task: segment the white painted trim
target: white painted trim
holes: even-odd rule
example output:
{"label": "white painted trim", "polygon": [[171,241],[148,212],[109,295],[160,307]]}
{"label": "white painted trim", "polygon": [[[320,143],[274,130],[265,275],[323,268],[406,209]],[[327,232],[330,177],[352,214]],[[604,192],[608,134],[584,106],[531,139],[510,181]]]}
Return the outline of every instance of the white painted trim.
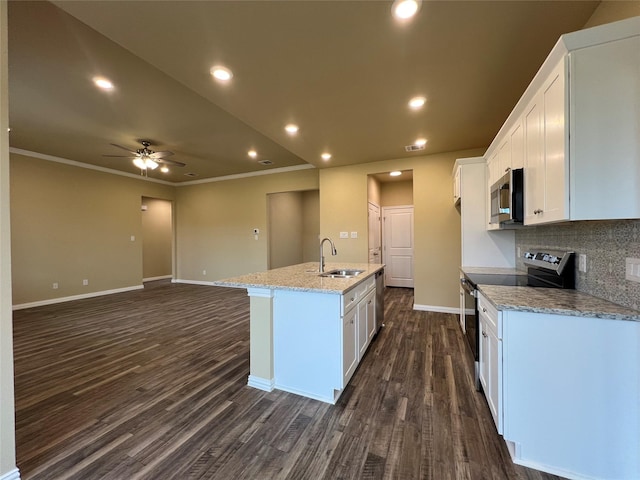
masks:
{"label": "white painted trim", "polygon": [[308,164],[300,165],[287,167],[275,168],[264,171],[256,171],[239,174],[228,175],[224,176],[177,183],[173,183],[173,185],[178,187],[202,184],[223,181],[239,179],[258,176],[274,174],[316,168],[315,166]]}
{"label": "white painted trim", "polygon": [[154,277],[143,278],[143,282],[156,281],[156,280],[171,279],[172,277],[172,275],[166,275],[162,276],[158,276]]}
{"label": "white painted trim", "polygon": [[171,182],[147,177],[136,174],[121,171],[98,166],[71,160],[46,154],[10,147],[8,152],[39,159],[68,165],[102,172],[132,178],[139,180],[173,186],[177,184]]}
{"label": "white painted trim", "polygon": [[539,462],[528,461],[516,458],[512,458],[514,463],[523,466],[562,477],[571,480],[608,480],[604,477],[597,477],[582,475],[575,472],[565,470],[538,463]]}
{"label": "white painted trim", "polygon": [[145,285],[137,285],[135,286],[127,287],[102,291],[93,292],[85,294],[76,295],[49,299],[26,303],[13,305],[12,310],[17,310],[48,305],[56,304],[75,300],[91,298],[100,296],[126,292],[143,289]]}
{"label": "white painted trim", "polygon": [[183,182],[172,182],[107,168],[54,156],[17,148],[10,147],[9,152],[15,154],[26,156],[73,166],[136,179],[166,185],[177,187],[239,179],[258,176],[274,174],[317,168],[314,165],[308,164],[269,169],[264,171],[257,171],[196,180]]}
{"label": "white painted trim", "polygon": [[276,389],[291,393],[305,397],[331,404],[335,405],[337,399],[334,395],[327,397],[295,388],[294,388],[279,384],[275,384]]}
{"label": "white painted trim", "polygon": [[275,387],[275,379],[268,379],[251,375],[249,375],[247,385],[254,388],[269,392],[273,391]]}
{"label": "white painted trim", "polygon": [[196,285],[207,286],[215,286],[213,282],[211,281],[201,281],[182,279],[174,279],[173,278],[172,283],[179,283]]}
{"label": "white painted trim", "polygon": [[421,311],[436,312],[442,313],[459,314],[460,312],[459,307],[447,307],[443,306],[423,305],[413,303],[413,310]]}
{"label": "white painted trim", "polygon": [[15,468],[4,474],[0,475],[0,480],[20,480],[20,476],[19,471],[17,468]]}

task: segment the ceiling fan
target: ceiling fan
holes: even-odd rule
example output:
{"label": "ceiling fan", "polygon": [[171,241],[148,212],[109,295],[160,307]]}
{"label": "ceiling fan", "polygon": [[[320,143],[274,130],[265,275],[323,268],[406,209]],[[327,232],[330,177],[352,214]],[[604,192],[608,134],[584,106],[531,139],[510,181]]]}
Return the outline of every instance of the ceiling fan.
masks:
{"label": "ceiling fan", "polygon": [[159,151],[157,152],[149,148],[151,146],[151,142],[147,140],[140,140],[142,147],[135,150],[113,143],[111,145],[126,151],[131,155],[102,155],[105,157],[109,157],[132,158],[134,165],[144,171],[148,169],[154,170],[161,164],[180,167],[184,167],[185,163],[165,158],[174,154],[170,151]]}

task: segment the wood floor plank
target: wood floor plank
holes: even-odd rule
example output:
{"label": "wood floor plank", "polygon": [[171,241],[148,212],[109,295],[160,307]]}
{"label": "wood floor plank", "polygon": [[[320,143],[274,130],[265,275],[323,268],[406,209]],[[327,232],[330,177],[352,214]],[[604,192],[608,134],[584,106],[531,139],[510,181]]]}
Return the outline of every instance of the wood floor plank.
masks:
{"label": "wood floor plank", "polygon": [[493,423],[484,397],[474,389],[470,353],[453,315],[414,311],[412,289],[387,288],[384,325],[335,406],[280,391],[266,392],[248,387],[249,359],[249,300],[244,290],[158,282],[148,283],[143,290],[34,308],[14,312],[17,459],[23,480],[114,480],[277,479],[281,480],[390,479],[553,480],[557,477],[514,465]]}

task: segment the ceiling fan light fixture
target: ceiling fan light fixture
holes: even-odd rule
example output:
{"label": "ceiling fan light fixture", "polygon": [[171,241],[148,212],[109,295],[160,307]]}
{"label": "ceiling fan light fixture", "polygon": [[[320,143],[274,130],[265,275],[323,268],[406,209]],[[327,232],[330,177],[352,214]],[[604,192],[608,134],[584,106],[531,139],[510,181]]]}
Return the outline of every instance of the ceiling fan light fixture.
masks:
{"label": "ceiling fan light fixture", "polygon": [[149,169],[154,170],[157,168],[158,168],[159,164],[150,158],[146,158],[144,161],[145,165],[146,163],[147,168],[151,168]]}
{"label": "ceiling fan light fixture", "polygon": [[133,160],[133,163],[134,165],[142,170],[146,170],[147,168],[146,162],[141,158],[139,157]]}

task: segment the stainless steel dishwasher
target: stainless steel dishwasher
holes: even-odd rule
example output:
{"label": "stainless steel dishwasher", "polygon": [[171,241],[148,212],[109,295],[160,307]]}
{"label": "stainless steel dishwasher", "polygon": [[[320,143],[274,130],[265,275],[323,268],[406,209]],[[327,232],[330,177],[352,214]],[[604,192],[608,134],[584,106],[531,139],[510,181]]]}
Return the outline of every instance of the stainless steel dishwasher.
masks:
{"label": "stainless steel dishwasher", "polygon": [[384,268],[375,274],[376,288],[376,300],[375,309],[376,329],[376,333],[383,326],[384,318],[384,292],[385,288],[384,281]]}

